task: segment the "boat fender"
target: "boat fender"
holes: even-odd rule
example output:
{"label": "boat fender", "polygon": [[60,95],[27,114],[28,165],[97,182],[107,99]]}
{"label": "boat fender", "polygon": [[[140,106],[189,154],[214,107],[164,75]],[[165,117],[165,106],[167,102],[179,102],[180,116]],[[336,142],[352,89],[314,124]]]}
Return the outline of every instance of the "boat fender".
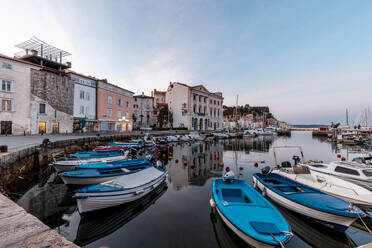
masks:
{"label": "boat fender", "polygon": [[257,189],[257,185],[258,187],[257,183],[258,185],[257,180],[254,180],[254,182],[253,186],[256,190]]}
{"label": "boat fender", "polygon": [[216,207],[216,203],[215,202],[211,197],[210,201],[210,205],[213,209],[214,208]]}

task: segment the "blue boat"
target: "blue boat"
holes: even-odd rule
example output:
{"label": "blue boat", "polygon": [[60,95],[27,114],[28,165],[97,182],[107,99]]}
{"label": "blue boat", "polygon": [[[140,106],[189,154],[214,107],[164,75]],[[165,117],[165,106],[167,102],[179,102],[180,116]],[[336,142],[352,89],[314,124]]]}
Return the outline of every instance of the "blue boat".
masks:
{"label": "blue boat", "polygon": [[151,164],[151,162],[147,159],[134,159],[132,160],[125,160],[108,162],[92,163],[88,164],[84,164],[76,165],[75,168],[76,170],[87,169],[101,169],[108,168],[115,169],[125,167],[129,165],[138,165]]}
{"label": "blue boat", "polygon": [[83,151],[81,152],[75,153],[70,155],[70,156],[78,158],[97,158],[108,157],[119,156],[123,155],[123,153],[119,151]]}
{"label": "blue boat", "polygon": [[140,145],[142,144],[132,142],[126,143],[111,142],[107,144],[110,146],[117,147],[137,148],[139,148],[143,146],[144,145]]}
{"label": "blue boat", "polygon": [[211,202],[211,206],[216,208],[218,213],[227,226],[246,242],[256,247],[274,247],[288,242],[292,235],[290,228],[282,215],[273,205],[250,186],[249,184],[242,180],[231,180],[229,183],[221,179],[215,179],[212,184],[213,192]]}
{"label": "blue boat", "polygon": [[257,173],[253,175],[254,186],[260,189],[263,195],[264,195],[280,205],[293,211],[319,221],[341,231],[346,230],[357,218],[365,216],[365,213],[357,207],[344,200],[307,186],[275,173],[264,173],[266,174]]}
{"label": "blue boat", "polygon": [[134,173],[128,174],[117,177],[114,179],[100,184],[88,186],[78,190],[73,197],[76,199],[79,212],[83,214],[90,212],[115,206],[134,201],[143,197],[151,192],[165,180],[167,175],[167,170],[151,166]]}
{"label": "blue boat", "polygon": [[123,167],[119,168],[104,168],[94,169],[78,170],[63,172],[59,174],[61,178],[66,185],[88,185],[97,184],[111,180],[119,176],[135,173],[139,171],[154,165],[148,163],[143,164],[128,164]]}

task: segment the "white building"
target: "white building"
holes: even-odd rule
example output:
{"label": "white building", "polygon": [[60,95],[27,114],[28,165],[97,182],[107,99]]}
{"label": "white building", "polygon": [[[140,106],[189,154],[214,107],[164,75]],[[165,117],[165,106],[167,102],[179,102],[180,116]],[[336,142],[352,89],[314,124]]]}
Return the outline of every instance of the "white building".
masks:
{"label": "white building", "polygon": [[191,86],[181,83],[175,82],[169,84],[167,91],[167,98],[169,111],[172,113],[173,118],[173,127],[185,127],[191,130],[218,130],[223,128],[223,97],[221,92],[209,92],[203,85]]}
{"label": "white building", "polygon": [[30,79],[31,69],[40,69],[40,66],[24,61],[6,56],[0,54],[0,126],[1,134],[13,134],[18,135],[27,134],[31,134],[30,105],[31,100]]}
{"label": "white building", "polygon": [[85,130],[86,131],[98,131],[97,110],[97,79],[92,77],[83,75],[72,71],[66,70],[66,71],[69,76],[74,82],[74,105],[73,109],[74,127],[74,131],[77,132]]}
{"label": "white building", "polygon": [[133,96],[133,124],[135,128],[149,128],[154,126],[157,124],[157,120],[156,111],[154,113],[154,97],[144,95],[144,93],[141,94],[143,95],[137,95]]}

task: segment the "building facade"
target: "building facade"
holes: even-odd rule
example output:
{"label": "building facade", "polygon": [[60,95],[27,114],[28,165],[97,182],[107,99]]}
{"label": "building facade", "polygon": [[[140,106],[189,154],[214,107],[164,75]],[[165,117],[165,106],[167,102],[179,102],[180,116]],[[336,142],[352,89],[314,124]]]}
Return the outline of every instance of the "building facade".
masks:
{"label": "building facade", "polygon": [[133,92],[124,89],[112,84],[108,83],[106,79],[102,80],[98,80],[97,85],[97,118],[100,123],[100,131],[111,131],[130,132],[132,129],[133,118],[132,120],[133,112]]}
{"label": "building facade", "polygon": [[99,81],[95,78],[71,71],[66,71],[67,75],[74,81],[74,100],[73,117],[74,121],[73,126],[73,132],[92,132],[99,131],[99,124],[97,120],[97,81]]}
{"label": "building facade", "polygon": [[144,95],[144,93],[141,94],[143,95],[137,95],[133,96],[133,125],[135,129],[144,128],[148,128],[156,126],[157,122],[157,113],[155,109],[154,108],[154,97]]}
{"label": "building facade", "polygon": [[185,127],[191,130],[219,130],[223,129],[223,97],[221,92],[209,92],[203,85],[191,86],[181,83],[175,82],[169,84],[167,91],[168,108],[172,115],[172,121],[173,127]]}
{"label": "building facade", "polygon": [[0,54],[0,134],[16,134],[14,135],[32,134],[30,114],[31,93],[30,88],[31,69],[38,70],[40,66],[24,61],[5,56]]}
{"label": "building facade", "polygon": [[72,133],[73,129],[73,114],[74,92],[74,82],[65,74],[61,72],[60,73],[41,70],[37,70],[31,69],[31,110],[30,114],[31,118],[31,126],[32,134],[67,133]]}
{"label": "building facade", "polygon": [[159,107],[159,105],[167,103],[167,91],[159,91],[155,89],[154,89],[153,93],[154,107],[157,108]]}

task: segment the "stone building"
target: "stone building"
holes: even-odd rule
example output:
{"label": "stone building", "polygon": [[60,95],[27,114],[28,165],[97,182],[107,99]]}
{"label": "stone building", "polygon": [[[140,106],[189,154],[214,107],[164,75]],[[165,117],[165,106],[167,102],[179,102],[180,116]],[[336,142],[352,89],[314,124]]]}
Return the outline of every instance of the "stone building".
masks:
{"label": "stone building", "polygon": [[31,69],[30,78],[30,91],[31,95],[30,102],[30,126],[32,134],[57,133],[72,133],[73,116],[74,82],[66,75],[65,70],[71,67],[71,62],[66,61],[65,57],[72,54],[52,46],[32,36],[31,39],[15,46],[23,50],[15,54],[15,58],[41,66],[37,69]]}
{"label": "stone building", "polygon": [[154,107],[157,108],[159,107],[159,105],[167,103],[167,94],[166,96],[167,91],[159,91],[155,89],[154,89],[153,93]]}
{"label": "stone building", "polygon": [[73,132],[92,132],[99,131],[99,124],[97,120],[97,102],[96,98],[97,92],[97,83],[98,79],[90,76],[86,76],[80,73],[74,72],[75,71],[66,70],[67,75],[74,81],[74,89],[73,126]]}
{"label": "stone building", "polygon": [[173,118],[173,127],[185,127],[191,130],[218,130],[223,129],[223,97],[221,92],[209,92],[203,85],[191,86],[181,83],[175,82],[171,82],[167,90],[167,99],[169,111],[172,113]]}
{"label": "stone building", "polygon": [[154,97],[150,96],[146,96],[143,92],[142,95],[137,95],[133,96],[133,122],[134,128],[138,129],[141,128],[148,128],[156,126],[157,122],[157,113],[155,109],[154,108]]}
{"label": "stone building", "polygon": [[133,118],[132,120],[133,110],[133,95],[134,93],[130,91],[109,83],[108,83],[106,78],[102,80],[98,80],[97,85],[97,118],[100,123],[100,131],[112,131],[129,132],[132,130]]}
{"label": "stone building", "polygon": [[32,63],[0,54],[0,134],[13,134],[15,135],[32,134],[36,133],[31,128],[31,118],[30,114],[31,94],[30,86],[31,70],[40,70],[40,66]]}

